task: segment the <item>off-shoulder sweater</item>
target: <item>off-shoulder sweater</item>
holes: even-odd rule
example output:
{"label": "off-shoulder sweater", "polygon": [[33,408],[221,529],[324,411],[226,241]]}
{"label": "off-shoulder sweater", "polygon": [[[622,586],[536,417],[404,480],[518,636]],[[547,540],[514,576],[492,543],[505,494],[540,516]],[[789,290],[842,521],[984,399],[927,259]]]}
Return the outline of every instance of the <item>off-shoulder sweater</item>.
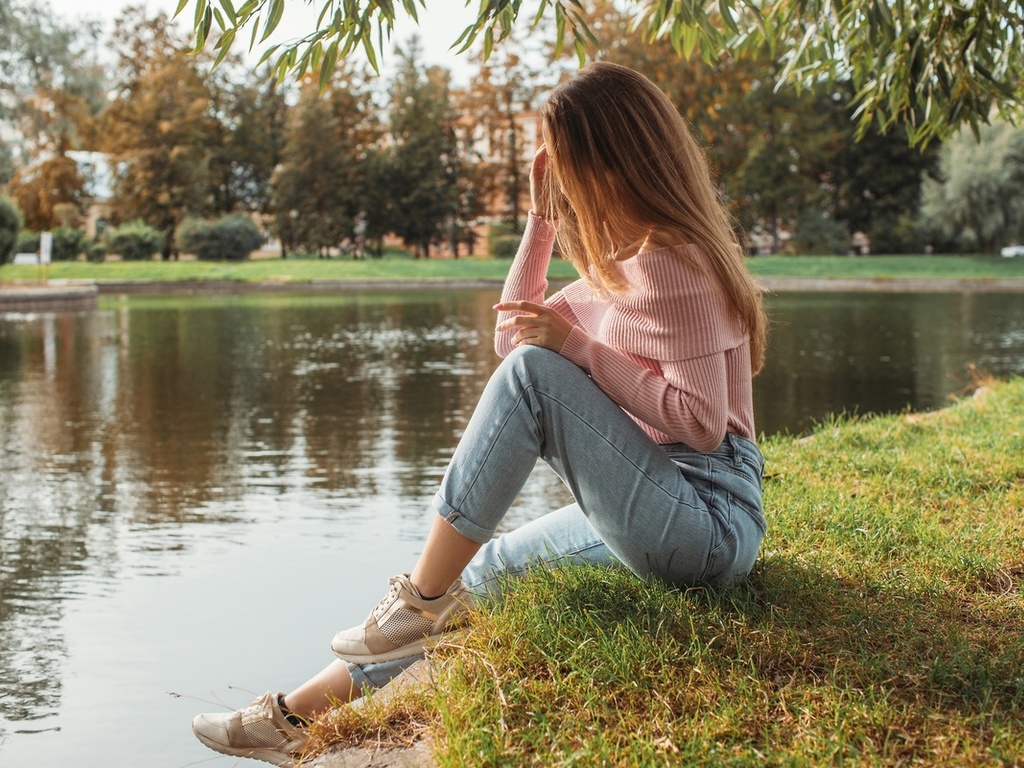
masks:
{"label": "off-shoulder sweater", "polygon": [[[504,285],[502,301],[522,300],[545,304],[563,315],[573,326],[559,353],[582,368],[612,400],[625,410],[654,441],[662,444],[682,442],[698,450],[711,450],[721,443],[727,432],[754,439],[754,427],[749,336],[717,280],[701,267],[700,255],[694,246],[679,246],[641,252],[619,263],[627,285],[624,292],[596,296],[584,280],[577,280],[545,299],[548,286],[546,276],[555,239],[555,228],[531,212],[523,238]],[[495,350],[505,357],[512,349],[515,329],[495,334]],[[513,313],[499,313],[499,323]]]}

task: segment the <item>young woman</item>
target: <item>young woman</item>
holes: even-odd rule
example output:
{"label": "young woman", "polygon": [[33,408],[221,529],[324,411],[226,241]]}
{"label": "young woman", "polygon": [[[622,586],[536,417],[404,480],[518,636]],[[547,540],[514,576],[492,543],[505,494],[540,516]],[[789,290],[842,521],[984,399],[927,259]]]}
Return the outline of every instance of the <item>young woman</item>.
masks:
{"label": "young woman", "polygon": [[[337,633],[331,645],[339,659],[290,694],[267,694],[240,712],[197,716],[192,726],[199,739],[217,751],[291,766],[305,743],[304,722],[336,701],[349,701],[394,677],[457,621],[469,601],[496,588],[500,575],[568,562],[622,564],[642,578],[654,577],[679,585],[731,583],[750,571],[766,528],[761,506],[762,457],[754,442],[751,376],[763,365],[766,323],[759,290],[745,269],[740,248],[712,182],[706,160],[677,110],[659,89],[640,74],[618,65],[596,62],[555,89],[541,111],[543,143],[534,157],[531,174],[532,211],[497,309],[495,348],[504,359],[490,380],[434,498],[435,517],[422,553],[410,574],[392,578],[390,591],[361,626]],[[545,460],[571,489],[576,502],[495,539],[494,531],[539,458]],[[545,299],[546,273],[555,243],[582,278]]]}

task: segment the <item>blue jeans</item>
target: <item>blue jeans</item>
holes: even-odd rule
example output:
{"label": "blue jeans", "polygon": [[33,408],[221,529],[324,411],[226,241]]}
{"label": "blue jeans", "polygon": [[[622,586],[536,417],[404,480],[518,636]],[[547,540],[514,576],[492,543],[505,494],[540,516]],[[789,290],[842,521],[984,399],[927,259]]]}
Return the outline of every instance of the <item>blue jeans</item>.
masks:
{"label": "blue jeans", "polygon": [[[492,375],[432,502],[433,508],[460,533],[484,545],[463,572],[463,581],[472,594],[483,595],[499,590],[504,575],[521,573],[529,568],[569,563],[622,564],[642,578],[653,576],[680,586],[697,584],[722,585],[741,580],[751,569],[767,526],[761,508],[762,457],[754,442],[731,434],[715,450],[701,453],[683,444],[657,445],[576,365],[544,347],[522,346],[512,352]],[[576,502],[494,539],[494,530],[524,485],[539,457],[544,459],[572,491]],[[380,664],[349,667],[356,685],[379,687],[419,657]]]}

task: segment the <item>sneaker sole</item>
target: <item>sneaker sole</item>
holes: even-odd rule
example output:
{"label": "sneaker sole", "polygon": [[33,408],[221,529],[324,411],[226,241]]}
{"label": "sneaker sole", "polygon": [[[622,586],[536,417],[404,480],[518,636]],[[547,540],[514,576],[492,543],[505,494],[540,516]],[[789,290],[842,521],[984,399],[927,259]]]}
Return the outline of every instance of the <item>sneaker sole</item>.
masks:
{"label": "sneaker sole", "polygon": [[274,750],[255,748],[234,748],[208,738],[194,729],[192,730],[199,741],[212,750],[230,756],[257,759],[271,763],[281,768],[295,768],[299,763],[298,759]]}
{"label": "sneaker sole", "polygon": [[429,636],[389,651],[373,654],[358,654],[346,652],[341,652],[335,649],[332,642],[332,650],[339,659],[356,664],[370,664],[387,662],[422,654],[428,649],[436,645],[444,635],[451,631],[444,632]]}

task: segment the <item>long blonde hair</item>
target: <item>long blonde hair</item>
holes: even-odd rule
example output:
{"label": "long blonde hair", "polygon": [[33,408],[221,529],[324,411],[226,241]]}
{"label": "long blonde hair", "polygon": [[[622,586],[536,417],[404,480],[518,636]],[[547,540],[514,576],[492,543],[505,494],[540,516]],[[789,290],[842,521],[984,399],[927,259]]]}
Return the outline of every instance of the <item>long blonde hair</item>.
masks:
{"label": "long blonde hair", "polygon": [[755,373],[764,365],[767,323],[760,290],[744,266],[742,251],[711,177],[708,161],[681,115],[661,90],[639,73],[617,64],[598,62],[589,65],[554,89],[541,110],[552,172],[547,174],[549,211],[537,212],[559,221],[558,244],[560,252],[596,287],[615,292],[622,290],[622,279],[616,266],[617,259],[634,254],[647,239],[668,236],[693,245],[722,286],[750,335],[752,368]]}

